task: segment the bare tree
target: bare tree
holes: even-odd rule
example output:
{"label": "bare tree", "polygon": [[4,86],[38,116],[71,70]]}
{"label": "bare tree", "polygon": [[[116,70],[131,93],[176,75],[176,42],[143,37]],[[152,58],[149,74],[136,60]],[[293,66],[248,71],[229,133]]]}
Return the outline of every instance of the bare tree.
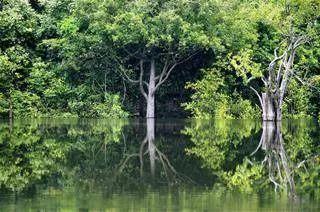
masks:
{"label": "bare tree", "polygon": [[[132,57],[136,57],[139,61],[139,76],[137,79],[133,79],[127,74],[125,70],[122,69],[122,73],[126,79],[130,82],[139,84],[140,91],[147,103],[146,118],[155,118],[155,93],[164,82],[166,82],[170,75],[176,68],[179,65],[189,60],[200,51],[195,51],[187,56],[183,57],[178,54],[173,52],[169,52],[163,53],[165,56],[164,62],[159,59],[157,61],[157,57],[152,57],[151,59],[147,59],[147,57],[143,55],[139,55],[125,51]],[[145,72],[145,68],[149,66],[149,70],[147,74]]]}
{"label": "bare tree", "polygon": [[265,88],[265,92],[261,93],[261,96],[254,87],[250,87],[256,94],[258,97],[261,105],[262,111],[262,117],[264,121],[273,121],[282,119],[282,108],[284,100],[284,96],[286,92],[288,84],[292,77],[296,75],[294,68],[294,61],[298,47],[299,47],[308,41],[308,37],[303,35],[296,36],[292,32],[288,39],[288,43],[282,55],[278,56],[278,51],[279,47],[274,50],[274,59],[270,63],[268,67],[266,76],[263,76],[262,79]]}

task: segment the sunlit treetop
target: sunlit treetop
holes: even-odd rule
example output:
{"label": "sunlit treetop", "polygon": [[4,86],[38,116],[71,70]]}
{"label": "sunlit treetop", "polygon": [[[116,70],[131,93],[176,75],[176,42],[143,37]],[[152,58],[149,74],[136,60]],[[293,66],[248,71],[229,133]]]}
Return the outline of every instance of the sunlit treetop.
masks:
{"label": "sunlit treetop", "polygon": [[155,1],[140,0],[136,1],[78,1],[77,10],[76,14],[84,14],[84,11],[80,10],[79,5],[91,5],[89,11],[94,13],[90,13],[86,16],[91,20],[89,28],[93,31],[104,35],[104,39],[109,39],[117,45],[125,48],[131,51],[139,51],[140,55],[151,56],[155,56],[164,52],[174,54],[180,53],[189,49],[208,48],[211,46],[218,46],[219,42],[216,36],[211,35],[216,31],[214,28],[215,15],[218,11],[214,4],[203,1],[187,1],[183,0],[173,1]]}

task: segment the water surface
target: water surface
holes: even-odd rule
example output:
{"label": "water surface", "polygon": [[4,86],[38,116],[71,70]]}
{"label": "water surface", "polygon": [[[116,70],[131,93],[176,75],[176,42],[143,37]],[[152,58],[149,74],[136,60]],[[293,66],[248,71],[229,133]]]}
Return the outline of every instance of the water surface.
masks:
{"label": "water surface", "polygon": [[11,127],[4,120],[0,124],[0,211],[320,211],[320,184],[319,129],[318,124],[310,120],[287,120],[281,124],[263,123],[252,121],[156,120],[151,119],[143,120],[43,119],[15,121]]}

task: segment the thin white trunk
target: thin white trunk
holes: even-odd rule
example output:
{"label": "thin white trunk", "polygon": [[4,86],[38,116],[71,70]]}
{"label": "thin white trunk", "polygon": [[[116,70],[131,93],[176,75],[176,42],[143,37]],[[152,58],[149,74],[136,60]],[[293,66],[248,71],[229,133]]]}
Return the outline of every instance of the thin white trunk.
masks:
{"label": "thin white trunk", "polygon": [[[170,64],[170,55],[167,55],[167,57],[162,69],[161,73],[157,76],[156,75],[156,70],[155,59],[152,58],[150,61],[150,65],[149,82],[147,82],[143,80],[144,70],[144,60],[140,58],[140,75],[139,80],[134,80],[130,79],[128,75],[124,72],[125,77],[131,82],[135,83],[139,83],[140,89],[140,91],[146,100],[147,101],[147,105],[146,118],[155,118],[155,93],[158,88],[168,79],[171,73],[175,68],[178,65],[188,60],[198,53],[200,51],[197,51],[185,58],[180,60],[173,59]],[[143,86],[147,86],[147,91],[145,91],[145,87]]]}
{"label": "thin white trunk", "polygon": [[155,89],[156,85],[155,68],[155,61],[153,60],[151,61],[150,74],[148,86],[147,103],[146,119],[147,118],[154,118],[155,116]]}

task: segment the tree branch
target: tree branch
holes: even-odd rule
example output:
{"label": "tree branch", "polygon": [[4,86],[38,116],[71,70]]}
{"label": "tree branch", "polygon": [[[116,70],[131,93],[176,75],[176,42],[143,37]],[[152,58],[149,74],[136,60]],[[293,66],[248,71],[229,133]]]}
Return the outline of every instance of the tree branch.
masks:
{"label": "tree branch", "polygon": [[137,53],[141,50],[139,49],[133,53],[128,50],[124,47],[123,46],[123,50],[131,57],[133,57],[140,60],[140,59],[144,58],[142,57],[137,56]]}
{"label": "tree branch", "polygon": [[[277,55],[277,51],[279,47],[278,47],[274,49],[274,58],[270,63],[268,68],[269,78],[268,78],[270,83],[271,79],[272,81],[271,76],[272,78],[273,74],[272,72],[274,71],[275,66],[278,61],[283,59],[285,57],[286,53],[285,51],[281,56],[278,57]],[[279,73],[278,71],[277,78],[279,74]]]}
{"label": "tree branch", "polygon": [[168,72],[166,72],[164,78],[161,78],[161,76],[155,88],[155,91],[167,80],[171,73],[178,64],[179,63],[176,63],[172,65]]}
{"label": "tree branch", "polygon": [[200,52],[200,50],[198,50],[196,51],[187,57],[177,62],[177,65],[181,64],[187,61]]}
{"label": "tree branch", "polygon": [[155,91],[167,80],[171,73],[177,65],[181,64],[187,61],[200,52],[201,51],[197,51],[187,57],[181,60],[176,62],[172,65],[168,71],[165,71],[168,69],[169,65],[168,64],[166,68],[165,66],[160,76],[160,78],[155,88]]}
{"label": "tree branch", "polygon": [[144,70],[143,65],[143,60],[140,60],[140,73],[139,84],[140,90],[142,94],[145,98],[147,101],[147,95],[143,87],[143,82],[144,84],[143,78],[143,74]]}
{"label": "tree branch", "polygon": [[262,98],[259,94],[258,91],[251,86],[250,85],[250,89],[254,91],[257,96],[258,96],[260,104],[261,104],[261,108],[263,108],[263,103]]}
{"label": "tree branch", "polygon": [[307,85],[308,87],[313,88],[317,91],[320,92],[319,88],[315,86],[314,86],[311,84],[307,82],[302,80],[298,75],[292,72],[292,73],[297,80],[303,85]]}
{"label": "tree branch", "polygon": [[169,63],[169,58],[167,57],[163,68],[161,74],[155,77],[155,80],[159,80],[160,83],[163,79],[163,78],[167,71]]}
{"label": "tree branch", "polygon": [[121,69],[121,73],[125,76],[126,80],[132,83],[139,83],[139,80],[134,80],[130,78],[122,68],[119,69]]}
{"label": "tree branch", "polygon": [[122,77],[123,89],[123,97],[121,102],[123,105],[124,101],[125,101],[127,88],[126,87],[125,81]]}

